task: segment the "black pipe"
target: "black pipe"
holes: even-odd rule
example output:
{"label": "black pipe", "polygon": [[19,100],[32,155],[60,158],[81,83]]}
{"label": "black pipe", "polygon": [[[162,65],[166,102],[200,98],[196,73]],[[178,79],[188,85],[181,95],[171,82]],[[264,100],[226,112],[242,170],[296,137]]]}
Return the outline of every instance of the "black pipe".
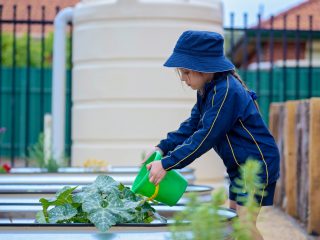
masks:
{"label": "black pipe", "polygon": [[274,37],[273,33],[274,23],[274,18],[275,17],[271,16],[270,23],[270,30],[269,47],[270,55],[269,59],[270,63],[269,76],[269,105],[272,101],[273,103],[273,77],[274,59]]}
{"label": "black pipe", "polygon": [[230,15],[231,30],[230,33],[230,45],[231,53],[230,51],[231,55],[230,58],[233,63],[234,57],[234,52],[233,54],[234,50],[234,15],[233,11]]}
{"label": "black pipe", "polygon": [[283,39],[282,43],[283,49],[283,101],[286,101],[287,99],[287,69],[286,65],[287,53],[287,16],[286,13],[283,17],[283,25],[284,23],[283,30]]}
{"label": "black pipe", "polygon": [[[2,74],[2,17],[3,7],[4,6],[0,5],[0,123],[2,123],[2,110],[1,112],[2,106]],[[1,159],[1,150],[2,141],[0,141],[0,161]],[[2,127],[1,125],[0,127]]]}
{"label": "black pipe", "polygon": [[296,27],[295,44],[295,56],[296,60],[295,75],[295,99],[299,99],[300,97],[300,59],[300,38],[299,34],[300,24],[300,15],[297,15],[296,18]]}
{"label": "black pipe", "polygon": [[313,31],[313,17],[311,14],[309,17],[309,33],[308,37],[309,49],[309,58],[308,75],[308,98],[311,98],[313,95],[312,91],[313,81],[313,73],[312,75],[313,69],[313,63],[312,65],[313,57],[313,37],[312,35]]}
{"label": "black pipe", "polygon": [[15,152],[15,143],[16,123],[15,125],[16,115],[15,113],[16,109],[15,97],[16,79],[16,20],[15,22],[16,18],[17,7],[15,4],[13,7],[13,21],[14,19],[13,26],[13,33],[14,31],[13,39],[12,64],[12,75],[11,94],[11,151],[10,158],[11,166],[14,167],[15,163],[14,164]]}
{"label": "black pipe", "polygon": [[257,78],[256,90],[258,97],[260,94],[260,84],[261,78],[260,73],[260,69],[261,51],[261,31],[260,33],[261,27],[261,16],[262,15],[258,14],[258,27],[256,33],[257,37],[256,42],[256,51],[257,53],[256,58],[257,70],[256,68]]}
{"label": "black pipe", "polygon": [[69,123],[68,124],[69,128],[68,137],[67,135],[68,142],[67,147],[68,145],[67,152],[68,157],[69,155],[68,162],[68,166],[71,166],[71,148],[72,138],[71,140],[72,134],[71,129],[73,128],[71,127],[72,121],[72,98],[72,45],[73,37],[72,39],[73,26],[74,25],[70,24],[70,28],[69,49],[70,54],[69,61],[69,83],[68,100],[69,105],[68,103],[69,108],[67,112],[68,114]]}
{"label": "black pipe", "polygon": [[248,53],[247,55],[248,47],[248,34],[247,36],[248,16],[246,12],[244,15],[244,32],[243,49],[243,61],[242,65],[244,66],[243,68],[244,72],[244,76],[245,82],[247,79],[247,75],[248,67],[247,69],[248,61]]}
{"label": "black pipe", "polygon": [[[29,137],[30,132],[29,128],[30,128],[29,124],[30,108],[30,68],[31,62],[30,45],[31,25],[30,20],[31,22],[31,7],[29,4],[27,8],[28,15],[27,34],[27,57],[26,62],[27,60],[27,66],[26,71],[27,69],[26,78],[26,110],[25,115],[26,113],[25,133],[25,150],[24,150],[26,158],[29,158],[28,157],[28,153]],[[26,159],[25,161],[25,165],[28,166],[28,160]]]}
{"label": "black pipe", "polygon": [[45,40],[45,23],[44,25],[45,17],[45,6],[42,6],[42,15],[41,34],[41,61],[40,80],[40,132],[45,130],[43,129],[44,115],[44,108],[45,104],[44,103],[45,100],[44,95],[44,85],[45,81],[44,74],[44,64]]}

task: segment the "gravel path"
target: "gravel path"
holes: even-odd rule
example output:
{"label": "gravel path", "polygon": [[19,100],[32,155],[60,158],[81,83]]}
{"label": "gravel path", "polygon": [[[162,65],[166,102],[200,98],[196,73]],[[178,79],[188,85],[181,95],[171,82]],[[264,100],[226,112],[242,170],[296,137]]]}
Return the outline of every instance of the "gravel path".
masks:
{"label": "gravel path", "polygon": [[[259,215],[257,226],[264,238],[264,240],[320,240],[320,235],[319,237],[315,237],[308,235],[305,229],[301,226],[297,220],[288,215],[278,208],[274,207],[263,207]],[[197,184],[209,185],[215,188],[224,187],[227,191],[228,187],[225,182],[197,182]],[[228,207],[228,200],[224,206]]]}
{"label": "gravel path", "polygon": [[299,225],[299,223],[294,219],[286,214],[281,210],[277,208],[273,207],[263,207],[259,216],[257,225],[259,229],[265,240],[315,240],[319,240],[320,237],[313,237],[308,235],[303,227]]}

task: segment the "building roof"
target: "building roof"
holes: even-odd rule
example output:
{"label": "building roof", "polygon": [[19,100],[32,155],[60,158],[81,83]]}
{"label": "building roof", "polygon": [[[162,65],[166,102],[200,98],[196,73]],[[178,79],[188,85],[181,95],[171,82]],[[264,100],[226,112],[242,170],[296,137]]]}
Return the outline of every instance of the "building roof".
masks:
{"label": "building roof", "polygon": [[[284,15],[287,19],[286,24],[286,28],[294,31],[297,27],[297,15],[301,16],[300,17],[300,24],[299,28],[303,30],[309,30],[310,25],[309,22],[309,16],[311,15],[313,18],[313,23],[312,30],[320,30],[320,0],[307,0],[274,16],[274,20],[273,25],[274,29],[284,29]],[[265,28],[269,29],[271,26],[271,18],[268,19],[261,22],[261,28]]]}
{"label": "building roof", "polygon": [[[282,45],[284,30],[284,16],[287,16],[286,27],[286,40],[288,45],[293,46],[296,38],[297,20],[297,15],[300,15],[300,23],[299,30],[310,30],[309,21],[309,16],[312,15],[313,19],[312,30],[318,32],[313,32],[312,37],[314,39],[319,39],[320,37],[319,30],[320,32],[320,0],[310,0],[301,3],[274,16],[273,21],[273,40],[275,45],[277,43],[277,49]],[[235,43],[233,48],[228,50],[228,55],[233,54],[233,58],[234,64],[238,67],[242,65],[243,51],[243,45],[246,40],[246,53],[249,59],[256,55],[257,31],[258,26],[256,25],[247,29],[247,38],[241,36]],[[260,29],[262,29],[260,32],[261,50],[264,51],[264,46],[269,47],[268,43],[270,39],[271,18],[261,21]],[[309,31],[301,31],[299,34],[299,41],[302,46],[308,41],[309,35]]]}

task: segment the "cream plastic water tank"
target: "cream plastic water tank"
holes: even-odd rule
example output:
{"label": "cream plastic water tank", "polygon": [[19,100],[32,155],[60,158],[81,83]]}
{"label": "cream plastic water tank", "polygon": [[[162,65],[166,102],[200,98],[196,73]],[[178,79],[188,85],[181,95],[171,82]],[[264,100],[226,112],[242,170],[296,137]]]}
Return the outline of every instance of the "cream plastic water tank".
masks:
{"label": "cream plastic water tank", "polygon": [[[212,0],[109,0],[83,0],[76,6],[74,15],[73,56],[73,88],[72,133],[72,166],[81,166],[86,159],[98,159],[105,160],[111,165],[125,166],[139,165],[142,153],[166,137],[167,132],[177,129],[182,121],[189,117],[191,109],[196,100],[196,91],[189,90],[187,86],[183,86],[174,70],[163,67],[163,63],[171,53],[178,38],[183,31],[190,29],[222,32],[222,9],[220,1]],[[197,169],[196,174],[197,178],[204,179],[223,178],[224,167],[215,152],[211,151],[189,166]]]}

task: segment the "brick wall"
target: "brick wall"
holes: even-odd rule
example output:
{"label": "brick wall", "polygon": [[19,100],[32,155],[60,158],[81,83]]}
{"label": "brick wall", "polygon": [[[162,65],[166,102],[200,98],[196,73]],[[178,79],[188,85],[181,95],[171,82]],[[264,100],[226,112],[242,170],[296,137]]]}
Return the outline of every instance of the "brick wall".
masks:
{"label": "brick wall", "polygon": [[[56,9],[57,5],[61,10],[66,7],[73,6],[81,0],[27,0],[29,1],[23,0],[0,0],[0,5],[4,6],[3,7],[2,12],[2,19],[13,19],[13,6],[16,5],[17,7],[17,19],[24,20],[28,18],[27,6],[30,5],[32,9],[31,10],[31,19],[36,20],[41,20],[42,16],[42,6],[46,7],[45,8],[45,20],[53,20],[56,14]],[[27,32],[27,25],[17,25],[17,31],[18,35]],[[13,32],[13,24],[3,24],[3,32]],[[41,27],[38,25],[34,25],[30,28],[33,34],[37,34],[41,33]],[[46,32],[52,31],[52,27],[46,25]]]}

